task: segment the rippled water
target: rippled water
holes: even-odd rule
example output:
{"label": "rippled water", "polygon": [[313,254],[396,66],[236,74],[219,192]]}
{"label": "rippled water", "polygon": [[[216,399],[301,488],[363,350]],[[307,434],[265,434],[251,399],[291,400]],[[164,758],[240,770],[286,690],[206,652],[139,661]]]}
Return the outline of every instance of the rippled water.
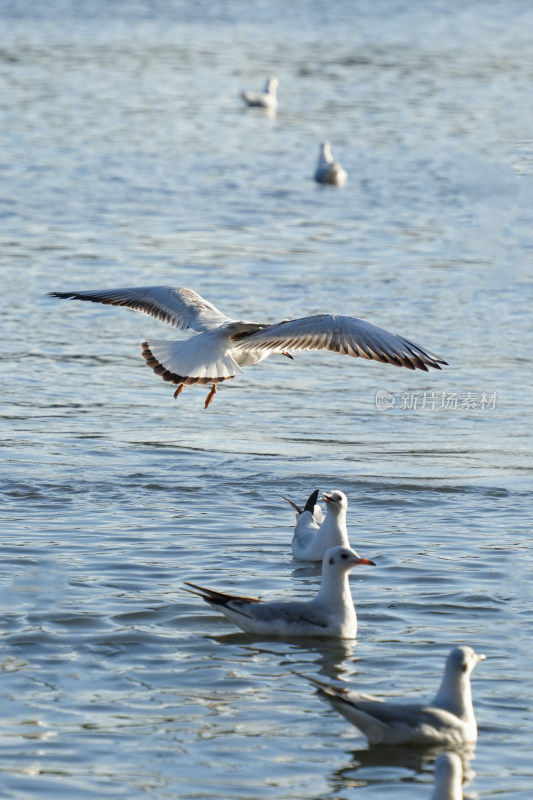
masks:
{"label": "rippled water", "polygon": [[[431,697],[450,646],[466,642],[489,656],[472,677],[480,733],[465,797],[531,798],[532,614],[531,566],[531,329],[533,12],[527,4],[366,2],[329,4],[132,2],[3,2],[0,31],[0,220],[4,346],[1,606],[3,619],[0,796],[92,798],[430,798],[433,754],[374,750],[294,672],[344,678],[362,690],[395,697]],[[267,320],[330,311],[364,316],[421,343],[449,360],[450,367],[427,375],[316,353],[268,361],[221,388],[207,413],[203,409],[204,391],[191,387],[177,401],[139,357],[145,335],[169,336],[154,320],[121,310],[50,300],[46,291],[153,284],[190,285],[230,315]],[[350,578],[359,616],[358,643],[260,641],[242,633],[181,588],[185,579],[249,595],[309,597],[320,582],[317,566],[295,562],[290,553],[292,514],[281,494],[302,502],[314,487],[347,492],[351,543],[378,567],[358,570]],[[344,190],[316,186],[311,179],[321,138],[327,137],[350,177]],[[280,77],[280,109],[275,119],[242,108],[240,89],[259,89],[270,73]],[[377,411],[375,397],[380,389],[394,395],[394,409]]]}

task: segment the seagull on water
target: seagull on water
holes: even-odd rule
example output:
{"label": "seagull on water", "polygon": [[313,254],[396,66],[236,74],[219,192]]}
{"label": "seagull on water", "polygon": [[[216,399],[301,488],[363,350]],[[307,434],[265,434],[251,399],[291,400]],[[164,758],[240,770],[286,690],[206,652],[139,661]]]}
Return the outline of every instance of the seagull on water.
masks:
{"label": "seagull on water", "polygon": [[434,773],[435,779],[434,790],[430,800],[463,800],[462,784],[463,776],[463,766],[462,761],[457,753],[450,752],[441,754],[436,760],[434,766]]}
{"label": "seagull on water", "polygon": [[336,546],[350,547],[346,525],[346,514],[348,503],[346,495],[340,491],[334,491],[329,494],[324,493],[321,498],[327,505],[327,512],[325,516],[317,504],[318,489],[310,495],[304,508],[300,508],[288,498],[284,498],[296,511],[296,523],[292,543],[292,550],[295,558],[306,561],[322,561],[325,553],[329,548]]}
{"label": "seagull on water", "polygon": [[241,92],[241,96],[249,107],[259,107],[271,111],[276,111],[278,103],[276,91],[279,84],[277,77],[270,77],[266,82],[263,92],[256,93],[245,91]]}
{"label": "seagull on water", "polygon": [[375,360],[397,366],[428,371],[428,366],[438,369],[447,362],[423,348],[364,319],[333,314],[323,314],[290,320],[286,319],[274,324],[236,320],[219,311],[215,306],[191,289],[166,286],[151,286],[106,290],[62,292],[50,292],[49,296],[127,307],[154,317],[179,329],[191,328],[200,333],[185,341],[150,340],[142,343],[142,354],[149,366],[166,381],[178,386],[173,397],[178,396],[185,386],[212,384],[205,402],[205,409],[211,403],[219,382],[231,379],[243,371],[242,367],[253,365],[274,354],[280,354],[292,359],[291,350],[327,350],[341,354]]}
{"label": "seagull on water", "polygon": [[348,573],[357,565],[376,565],[371,561],[361,557],[355,551],[345,547],[335,547],[328,550],[323,558],[321,586],[318,593],[309,601],[294,600],[267,602],[255,598],[235,596],[208,589],[186,582],[192,593],[197,594],[247,633],[280,637],[322,637],[355,638],[357,631],[357,618],[348,580]]}
{"label": "seagull on water", "polygon": [[327,698],[335,709],[361,730],[371,745],[444,745],[454,747],[475,743],[477,739],[477,727],[473,705],[470,682],[470,675],[476,664],[485,659],[485,655],[475,653],[471,647],[462,646],[452,649],[448,656],[441,685],[433,701],[428,704],[395,702],[386,702],[380,698],[355,692],[306,676]]}
{"label": "seagull on water", "polygon": [[331,151],[331,146],[329,141],[325,141],[320,144],[318,163],[314,176],[314,180],[319,183],[343,186],[346,182],[348,175],[341,165],[334,161]]}

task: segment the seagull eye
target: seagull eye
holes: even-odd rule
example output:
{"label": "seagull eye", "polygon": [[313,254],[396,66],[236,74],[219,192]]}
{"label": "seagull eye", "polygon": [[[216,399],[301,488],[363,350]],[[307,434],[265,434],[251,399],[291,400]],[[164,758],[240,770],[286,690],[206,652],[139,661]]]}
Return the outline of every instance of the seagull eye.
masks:
{"label": "seagull eye", "polygon": [[346,553],[342,553],[341,556],[342,559],[346,560],[348,557]]}
{"label": "seagull eye", "polygon": [[468,667],[469,666],[465,663],[463,664],[462,665],[462,671],[463,673],[467,671]]}
{"label": "seagull eye", "polygon": [[331,557],[329,560],[329,564],[332,565],[334,564],[334,559]]}

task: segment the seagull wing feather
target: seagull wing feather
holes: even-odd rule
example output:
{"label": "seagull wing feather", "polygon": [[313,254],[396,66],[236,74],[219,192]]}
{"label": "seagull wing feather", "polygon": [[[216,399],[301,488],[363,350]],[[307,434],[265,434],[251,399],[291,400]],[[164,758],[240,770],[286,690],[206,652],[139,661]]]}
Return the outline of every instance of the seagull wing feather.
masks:
{"label": "seagull wing feather", "polygon": [[331,314],[323,314],[293,320],[289,320],[265,327],[241,338],[235,346],[236,349],[262,350],[269,349],[279,352],[286,350],[327,350],[354,357],[362,357],[409,368],[427,371],[427,365],[440,370],[440,365],[447,364],[444,360],[421,347],[366,320],[358,318]]}
{"label": "seagull wing feather", "polygon": [[233,321],[192,289],[167,286],[149,286],[118,289],[72,292],[49,292],[51,296],[63,299],[75,299],[130,308],[153,317],[180,329],[192,329],[198,331],[207,331],[229,322]]}
{"label": "seagull wing feather", "polygon": [[328,616],[320,609],[315,607],[312,601],[264,602],[256,598],[236,596],[201,587],[190,582],[186,582],[187,591],[200,596],[209,604],[223,612],[229,619],[243,626],[245,630],[266,630],[283,633],[292,627],[297,634],[299,625],[305,628],[312,626],[316,628],[316,635],[320,635],[323,630],[328,627]]}
{"label": "seagull wing feather", "polygon": [[186,587],[191,587],[186,590],[198,595],[208,602],[210,602],[221,605],[226,605],[233,602],[242,603],[262,603],[258,598],[233,595],[215,590],[206,588],[190,582],[185,582]]}
{"label": "seagull wing feather", "polygon": [[266,622],[271,622],[277,624],[315,626],[317,630],[317,635],[323,629],[328,626],[328,614],[314,605],[313,601],[290,601],[286,602],[266,602],[256,605],[251,612],[254,618]]}

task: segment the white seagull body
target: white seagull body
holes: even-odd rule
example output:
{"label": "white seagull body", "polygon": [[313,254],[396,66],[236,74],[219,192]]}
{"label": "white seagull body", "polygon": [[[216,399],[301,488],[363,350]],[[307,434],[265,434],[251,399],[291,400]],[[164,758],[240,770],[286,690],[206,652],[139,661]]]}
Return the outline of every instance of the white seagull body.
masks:
{"label": "white seagull body", "polygon": [[349,548],[337,547],[329,549],[323,560],[321,585],[318,594],[309,601],[292,600],[288,601],[267,602],[254,598],[235,596],[204,588],[188,582],[187,586],[213,607],[219,610],[232,622],[248,633],[286,638],[301,637],[322,637],[355,638],[357,631],[357,619],[348,579],[348,573],[354,567],[361,564],[374,565],[372,561],[362,558]]}
{"label": "white seagull body", "polygon": [[435,777],[434,790],[430,800],[463,800],[462,784],[463,774],[463,768],[462,761],[458,754],[452,752],[442,754],[436,759],[434,767],[434,775]]}
{"label": "white seagull body", "polygon": [[331,146],[329,141],[324,141],[320,146],[318,162],[314,177],[315,181],[319,183],[343,186],[346,182],[348,175],[341,165],[334,161],[331,151]]}
{"label": "white seagull body", "polygon": [[306,561],[321,561],[329,548],[337,546],[350,547],[346,524],[346,512],[348,504],[346,496],[341,491],[335,491],[330,494],[325,494],[321,497],[327,504],[327,512],[324,516],[320,507],[316,503],[318,496],[318,490],[310,495],[305,507],[301,510],[291,501],[285,498],[297,512],[297,516],[292,543],[292,550],[295,558]]}
{"label": "white seagull body", "polygon": [[142,354],[151,368],[166,381],[178,386],[174,396],[178,396],[184,386],[212,384],[204,407],[210,404],[219,382],[231,379],[243,371],[243,367],[253,365],[274,354],[282,354],[292,358],[289,350],[327,350],[341,354],[370,359],[399,366],[427,371],[429,366],[438,369],[447,362],[416,344],[362,319],[332,314],[323,314],[271,324],[236,320],[229,317],[191,289],[166,286],[152,286],[107,290],[68,292],[49,292],[51,296],[127,307],[154,317],[179,329],[192,329],[200,333],[185,341],[150,340],[142,343]]}
{"label": "white seagull body", "polygon": [[276,111],[278,103],[277,98],[277,89],[279,82],[276,77],[270,77],[266,82],[263,92],[256,93],[244,91],[240,94],[248,106],[255,107],[259,107],[271,111]]}
{"label": "white seagull body", "polygon": [[486,656],[476,654],[472,648],[463,646],[453,649],[448,656],[441,685],[433,701],[429,704],[394,702],[386,702],[377,697],[351,692],[346,689],[324,683],[314,678],[308,678],[327,698],[336,710],[362,731],[371,745],[442,745],[458,747],[477,741],[477,729],[471,693],[470,677],[473,667]]}

